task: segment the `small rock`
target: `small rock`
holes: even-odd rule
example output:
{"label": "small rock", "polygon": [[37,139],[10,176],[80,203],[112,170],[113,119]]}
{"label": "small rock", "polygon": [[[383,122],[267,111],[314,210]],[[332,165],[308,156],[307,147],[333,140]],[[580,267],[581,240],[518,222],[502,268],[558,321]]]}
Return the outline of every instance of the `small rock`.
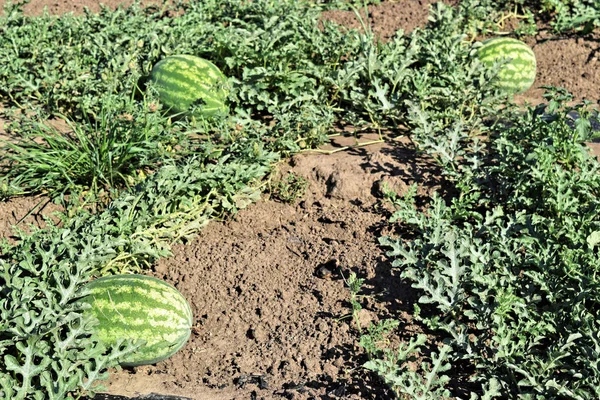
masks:
{"label": "small rock", "polygon": [[324,321],[320,321],[316,326],[316,330],[320,332],[327,332],[328,330],[328,324]]}
{"label": "small rock", "polygon": [[339,369],[335,366],[331,364],[325,364],[323,367],[323,373],[328,376],[332,378],[332,379],[336,379],[337,375],[338,375]]}
{"label": "small rock", "polygon": [[378,321],[378,317],[375,313],[365,309],[361,309],[358,313],[358,320],[360,324],[360,326],[364,328],[370,326],[372,322],[373,323]]}
{"label": "small rock", "polygon": [[314,275],[321,279],[332,279],[334,275],[338,272],[339,268],[337,259],[332,259],[324,263],[319,265],[315,271]]}

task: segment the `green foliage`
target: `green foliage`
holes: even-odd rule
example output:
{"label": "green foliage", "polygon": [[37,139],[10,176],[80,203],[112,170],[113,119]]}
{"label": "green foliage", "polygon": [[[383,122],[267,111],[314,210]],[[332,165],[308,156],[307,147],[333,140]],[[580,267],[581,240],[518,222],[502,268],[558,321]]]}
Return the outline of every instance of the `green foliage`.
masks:
{"label": "green foliage", "polygon": [[430,352],[426,357],[422,349],[428,340],[426,335],[420,334],[412,338],[406,343],[401,344],[392,350],[389,345],[387,337],[391,332],[399,327],[400,323],[395,320],[384,320],[376,324],[369,326],[368,331],[361,336],[360,343],[371,359],[364,364],[365,368],[379,374],[390,387],[394,388],[399,398],[429,400],[446,398],[450,397],[450,391],[444,387],[450,378],[445,374],[452,366],[448,361],[448,356],[452,350],[450,346],[443,345],[439,352]]}
{"label": "green foliage", "polygon": [[[344,64],[327,82],[335,89],[334,100],[339,99],[339,108],[345,111],[338,118],[358,126],[369,124],[378,129],[383,127],[408,134],[417,141],[433,136],[433,132],[458,123],[476,125],[481,115],[501,104],[505,97],[496,92],[492,83],[493,74],[479,63],[473,61],[470,44],[464,40],[466,35],[461,31],[462,16],[449,6],[439,3],[431,9],[429,21],[424,29],[416,28],[408,38],[398,32],[394,39],[385,45],[374,41],[370,35],[360,37],[360,51],[355,58]],[[425,126],[419,113],[427,114],[430,126]]]}
{"label": "green foliage", "polygon": [[[146,76],[157,61],[171,54],[194,54],[215,62],[230,78],[233,122],[245,125],[251,117],[262,119],[264,131],[275,124],[278,129],[269,129],[272,135],[264,138],[263,143],[285,154],[324,143],[334,121],[331,102],[327,100],[328,90],[322,86],[323,79],[337,69],[344,58],[356,51],[356,33],[344,33],[332,24],[326,23],[323,31],[318,28],[319,9],[302,3],[287,1],[225,2],[215,0],[144,8],[136,7],[114,11],[104,9],[99,15],[24,17],[16,6],[7,8],[5,17],[0,17],[0,96],[10,111],[37,109],[49,116],[60,115],[75,123],[84,124],[83,132],[92,131],[110,96],[120,98],[129,97],[138,83],[143,84]],[[190,127],[199,136],[210,136],[218,130],[201,121]],[[234,136],[238,140],[244,140],[245,133],[244,128]],[[21,174],[21,181],[33,179],[30,172]],[[70,142],[60,144],[69,149],[79,146]],[[61,176],[62,164],[52,172]]]}
{"label": "green foliage", "polygon": [[459,12],[463,17],[462,28],[466,34],[472,39],[481,34],[486,35],[494,35],[509,33],[504,30],[504,21],[515,20],[520,21],[515,30],[516,35],[529,34],[534,35],[537,31],[536,21],[534,17],[537,13],[525,5],[523,0],[515,0],[499,2],[492,0],[463,0],[458,5]]}
{"label": "green foliage", "polygon": [[[595,362],[598,345],[598,272],[600,268],[596,248],[600,223],[597,212],[600,189],[600,167],[582,142],[590,137],[590,128],[572,129],[567,113],[573,110],[563,105],[560,92],[548,94],[548,108],[530,109],[527,115],[499,128],[489,144],[475,148],[465,148],[461,158],[469,158],[467,162],[452,161],[441,165],[456,170],[448,172],[458,191],[448,200],[434,194],[425,214],[416,210],[411,196],[395,199],[398,209],[394,218],[416,233],[416,239],[406,242],[398,239],[382,238],[380,243],[393,249],[387,254],[394,258],[393,263],[422,295],[418,301],[430,311],[419,315],[422,322],[439,334],[452,349],[448,360],[467,362],[473,367],[473,383],[497,382],[501,398],[556,398],[591,399],[599,397],[600,371]],[[483,385],[479,393],[486,393]]]}
{"label": "green foliage", "polygon": [[[219,1],[214,0],[143,9],[138,6],[112,11],[105,9],[98,15],[51,17],[24,17],[17,10],[9,9],[3,24],[0,45],[2,95],[13,105],[22,106],[32,102],[41,104],[47,111],[66,114],[69,110],[94,109],[103,94],[126,93],[131,91],[130,82],[148,74],[157,61],[171,54],[193,54],[214,62],[233,82],[237,90],[232,96],[235,105],[245,110],[274,112],[299,109],[306,102],[319,95],[318,82],[319,70],[336,66],[342,57],[348,54],[352,45],[343,34],[329,25],[323,32],[318,29],[319,9],[307,7],[303,2],[259,2]],[[168,15],[184,12],[183,16],[173,17]]]}
{"label": "green foliage", "polygon": [[286,203],[293,203],[304,196],[305,193],[308,186],[308,181],[302,177],[291,172],[285,177],[278,181],[271,190],[271,193],[274,198]]}
{"label": "green foliage", "polygon": [[[371,33],[348,32],[326,21],[319,30],[319,8],[292,1],[223,2],[214,0],[154,8],[104,9],[99,15],[25,17],[15,8],[7,8],[7,16],[0,19],[0,92],[9,112],[36,110],[43,117],[61,115],[71,123],[72,134],[62,134],[27,112],[9,129],[17,138],[6,158],[12,166],[3,172],[2,196],[43,189],[59,197],[82,190],[98,191],[125,188],[110,194],[115,199],[95,214],[80,207],[68,209],[59,226],[21,236],[18,244],[3,251],[0,273],[26,277],[42,287],[57,285],[48,272],[78,277],[73,265],[85,265],[87,269],[73,282],[73,289],[92,276],[141,270],[169,252],[171,243],[190,238],[211,219],[222,218],[255,201],[265,185],[261,181],[279,158],[324,142],[335,123],[353,122],[359,126],[397,129],[401,125],[415,128],[414,138],[424,140],[431,131],[421,123],[419,109],[445,128],[458,119],[471,129],[479,125],[481,111],[503,101],[490,84],[492,76],[470,57],[470,44],[463,41],[454,10],[441,5],[436,8],[428,29],[415,31],[408,39],[399,35],[387,45],[375,41]],[[230,77],[232,117],[211,122],[200,118],[171,123],[154,110],[153,102],[138,103],[131,98],[157,60],[171,54],[192,54],[211,60]],[[22,329],[23,321],[12,300],[5,300],[1,335],[3,354],[18,358],[25,339],[14,338],[11,331]],[[37,325],[57,325],[64,314],[45,311],[41,303],[17,299],[27,313],[38,316]],[[87,377],[88,386],[56,380],[60,393],[88,389],[110,364],[112,349],[100,349],[108,361],[98,365],[98,374]],[[26,397],[42,387],[30,388],[21,375],[2,370],[4,386],[22,387]],[[51,349],[68,335],[67,328],[58,336],[46,338]],[[20,292],[18,284],[6,279],[5,292]],[[48,307],[62,311],[61,304],[51,298]],[[81,335],[91,335],[93,327],[84,323]],[[56,148],[55,157],[46,157],[48,147]],[[69,310],[71,318],[82,318],[78,310]],[[31,140],[34,135],[43,137],[41,145]],[[154,172],[143,180],[138,171]],[[82,354],[82,371],[90,370]],[[49,271],[38,276],[32,271]]]}
{"label": "green foliage", "polygon": [[430,354],[431,362],[422,361],[420,369],[416,371],[406,367],[405,362],[420,353],[420,346],[426,342],[426,335],[419,335],[415,339],[411,339],[407,345],[400,345],[395,353],[389,352],[384,359],[375,359],[365,363],[364,367],[381,375],[388,385],[396,389],[397,394],[402,398],[424,400],[432,400],[448,398],[451,392],[443,387],[451,379],[443,373],[449,370],[451,366],[447,359],[451,350],[450,346],[443,346],[438,355],[435,351]]}
{"label": "green foliage", "polygon": [[[79,256],[68,252],[68,248],[62,245],[60,236],[36,248],[37,253],[27,253],[19,263],[0,259],[0,284],[2,296],[0,300],[0,354],[4,366],[0,371],[0,397],[7,399],[65,399],[70,392],[87,391],[92,393],[98,389],[97,380],[107,378],[106,368],[118,366],[118,360],[135,350],[139,345],[121,341],[108,350],[91,333],[97,321],[82,316],[80,307],[71,303],[78,298],[77,290],[88,278],[93,265],[106,260],[106,255],[95,255],[90,249]],[[54,265],[49,261],[56,258],[57,252],[62,252],[63,265]],[[38,264],[31,262],[32,257],[39,257],[42,263]]]}
{"label": "green foliage", "polygon": [[0,275],[2,323],[0,327],[0,355],[4,356],[6,367],[0,371],[1,388],[9,398],[64,398],[66,393],[78,390],[91,391],[95,380],[106,376],[106,368],[114,366],[135,347],[120,343],[108,349],[101,346],[93,336],[93,321],[82,319],[81,309],[72,303],[78,298],[77,289],[91,277],[111,273],[136,272],[152,263],[159,257],[169,255],[170,243],[188,238],[199,230],[210,220],[241,209],[257,199],[260,193],[256,186],[258,180],[266,174],[273,159],[265,155],[265,163],[244,163],[241,153],[236,157],[225,156],[217,163],[199,155],[177,165],[166,165],[143,182],[124,192],[102,213],[93,214],[82,211],[73,218],[63,220],[63,226],[35,232],[7,250],[0,258]]}
{"label": "green foliage", "polygon": [[515,19],[520,21],[513,33],[519,35],[534,35],[537,31],[536,23],[548,22],[555,33],[563,33],[573,31],[582,34],[588,34],[596,27],[600,26],[600,3],[596,0],[514,0],[501,2],[493,0],[465,0],[460,2],[459,7],[462,15],[466,17],[465,31],[470,33],[473,37],[480,33],[485,34],[499,33],[502,29],[503,22],[507,19]]}
{"label": "green foliage", "polygon": [[[375,40],[372,33],[348,32],[327,21],[319,30],[319,8],[296,2],[226,2],[206,1],[166,6],[162,9],[134,7],[113,12],[105,9],[98,15],[26,18],[15,9],[10,9],[4,25],[11,26],[0,39],[0,90],[4,90],[10,111],[20,108],[39,108],[41,115],[62,115],[74,125],[75,136],[57,135],[26,114],[13,129],[25,138],[13,146],[9,157],[11,168],[3,172],[7,188],[20,188],[17,193],[45,190],[57,195],[78,190],[99,190],[136,183],[152,165],[195,152],[195,144],[187,141],[187,137],[208,139],[216,152],[223,152],[228,145],[235,141],[287,155],[323,144],[336,124],[351,123],[358,127],[390,128],[398,133],[412,127],[414,140],[423,140],[435,130],[456,123],[477,124],[481,114],[501,103],[502,97],[492,86],[493,73],[472,59],[471,47],[460,30],[462,17],[451,8],[440,4],[433,10],[429,25],[404,38],[400,32],[392,42],[383,44]],[[173,126],[156,114],[146,115],[147,107],[131,103],[131,95],[157,60],[171,54],[194,54],[213,61],[230,77],[232,116],[228,121],[182,120]],[[36,61],[36,51],[45,54],[45,63],[68,64],[69,68],[51,69]],[[419,112],[429,113],[436,126],[424,127]],[[48,146],[57,148],[58,158],[43,156]],[[133,121],[120,121],[119,112],[124,108]],[[30,138],[42,135],[46,143],[33,142]],[[37,82],[35,91],[22,77]],[[172,18],[167,15],[184,11],[184,16]],[[177,146],[177,153],[163,151]],[[262,131],[261,138],[248,136]],[[4,196],[16,191],[6,189]]]}
{"label": "green foliage", "polygon": [[[20,107],[31,102],[39,104],[49,113],[83,110],[100,110],[102,95],[130,93],[132,82],[147,74],[157,61],[171,54],[194,54],[212,61],[230,78],[234,90],[230,97],[237,112],[247,116],[253,113],[273,115],[277,120],[298,113],[295,123],[307,124],[304,140],[308,146],[324,141],[321,131],[330,126],[332,108],[337,111],[338,118],[355,123],[361,121],[382,125],[386,119],[398,123],[407,110],[406,102],[419,103],[426,102],[439,109],[452,105],[442,99],[457,94],[460,86],[473,86],[480,70],[469,69],[469,44],[461,41],[464,37],[460,28],[461,15],[441,4],[434,9],[429,26],[404,39],[399,33],[393,42],[385,45],[376,42],[370,33],[362,35],[354,31],[345,32],[332,23],[324,22],[322,31],[318,28],[319,8],[307,7],[301,2],[227,2],[205,1],[179,5],[170,10],[141,9],[137,7],[81,17],[24,17],[16,11],[9,11],[0,45],[0,85],[10,105]],[[55,69],[44,67],[44,63],[65,64],[70,68]],[[183,17],[169,18],[167,12],[185,11]],[[44,55],[43,63],[38,60],[38,52]]]}
{"label": "green foliage", "polygon": [[556,32],[564,32],[574,30],[586,34],[591,32],[596,27],[600,26],[600,3],[596,0],[540,0],[541,4],[541,10],[549,14],[553,17],[551,24],[553,28]]}
{"label": "green foliage", "polygon": [[358,278],[355,272],[351,272],[347,279],[344,280],[350,292],[350,302],[352,306],[352,315],[357,327],[359,333],[362,333],[362,328],[359,316],[359,312],[362,310],[362,306],[358,300],[360,290],[365,280],[364,278]]}
{"label": "green foliage", "polygon": [[346,10],[359,8],[368,6],[369,5],[376,5],[381,3],[381,0],[309,0],[313,3],[323,5],[325,9],[335,9]]}
{"label": "green foliage", "polygon": [[[403,200],[388,193],[400,208],[393,218],[409,226],[418,238],[409,243],[383,238],[404,275],[424,294],[420,302],[434,312],[419,314],[428,328],[446,334],[445,346],[428,348],[420,336],[393,353],[378,349],[386,333],[397,327],[392,321],[369,329],[361,342],[372,358],[367,367],[381,374],[402,395],[426,399],[448,396],[449,366],[459,361],[478,367],[481,390],[471,398],[491,398],[499,393],[582,398],[597,398],[597,365],[583,358],[597,359],[595,257],[599,228],[595,218],[597,169],[578,143],[590,130],[583,109],[573,131],[565,119],[559,96],[552,97],[547,110],[532,110],[523,118],[492,83],[502,65],[486,68],[473,57],[473,48],[466,38],[492,4],[475,0],[462,2],[459,10],[440,4],[432,8],[428,25],[404,37],[401,31],[388,43],[380,43],[367,28],[363,34],[320,20],[323,5],[312,2],[256,0],[251,2],[209,0],[102,11],[98,14],[27,17],[15,6],[8,6],[0,20],[0,99],[13,123],[8,127],[13,139],[0,162],[0,197],[44,191],[60,198],[90,190],[96,196],[110,190],[112,201],[95,213],[80,207],[68,209],[58,225],[21,236],[16,246],[3,243],[0,258],[0,359],[0,398],[61,398],[78,391],[91,391],[116,359],[137,346],[131,342],[104,349],[92,335],[94,321],[83,319],[75,303],[78,288],[93,276],[142,270],[169,253],[172,243],[189,239],[211,220],[226,217],[257,199],[276,160],[325,142],[335,126],[347,124],[399,134],[405,133],[441,164],[446,181],[454,183],[446,198],[433,197],[427,215],[416,212],[412,202],[416,189]],[[171,54],[192,54],[212,61],[229,77],[231,116],[214,121],[194,117],[173,122],[161,115],[157,106],[138,90],[155,63]],[[60,116],[69,122],[71,132],[60,132],[43,120]],[[356,296],[363,280],[350,281],[355,311],[360,305]],[[283,196],[295,198],[300,181],[289,182]],[[484,132],[500,135],[490,143],[474,139]],[[405,368],[413,356],[420,359],[416,369]]]}
{"label": "green foliage", "polygon": [[11,139],[3,143],[5,151],[0,154],[0,174],[21,194],[35,194],[46,191],[53,198],[88,190],[88,198],[97,198],[100,192],[108,192],[113,188],[136,184],[150,169],[156,169],[163,160],[176,157],[172,148],[185,140],[180,130],[157,112],[153,112],[155,105],[148,102],[139,103],[129,98],[124,98],[113,95],[103,95],[101,109],[97,116],[91,111],[86,115],[87,123],[78,123],[63,116],[68,126],[61,130],[53,125],[42,111],[31,116],[18,116],[7,128],[7,133]]}

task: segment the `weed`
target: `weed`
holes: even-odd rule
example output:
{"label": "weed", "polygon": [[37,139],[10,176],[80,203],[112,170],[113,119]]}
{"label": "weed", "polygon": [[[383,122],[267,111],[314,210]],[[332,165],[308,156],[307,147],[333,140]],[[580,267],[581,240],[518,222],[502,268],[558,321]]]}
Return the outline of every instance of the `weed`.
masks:
{"label": "weed", "polygon": [[34,194],[45,192],[53,198],[64,198],[65,194],[87,192],[90,199],[96,199],[101,192],[107,192],[113,188],[129,186],[138,182],[143,178],[143,172],[156,168],[166,160],[177,156],[172,149],[183,140],[181,132],[158,113],[149,111],[147,102],[140,105],[129,99],[125,100],[111,96],[103,96],[103,105],[98,115],[89,115],[86,123],[79,123],[64,116],[67,126],[61,130],[50,124],[42,112],[37,118],[23,116],[10,124],[6,130],[13,139],[4,143],[5,152],[0,155],[0,173],[19,193]]}
{"label": "weed", "polygon": [[362,310],[362,306],[359,301],[359,293],[362,286],[364,282],[364,278],[358,278],[355,272],[351,272],[347,279],[345,278],[344,280],[350,292],[350,301],[352,308],[352,315],[353,319],[356,324],[359,333],[362,333],[362,328],[359,316],[360,311]]}
{"label": "weed", "polygon": [[305,193],[308,186],[308,181],[302,177],[291,172],[284,178],[283,178],[276,183],[271,191],[271,195],[275,198],[286,203],[293,203],[304,196]]}

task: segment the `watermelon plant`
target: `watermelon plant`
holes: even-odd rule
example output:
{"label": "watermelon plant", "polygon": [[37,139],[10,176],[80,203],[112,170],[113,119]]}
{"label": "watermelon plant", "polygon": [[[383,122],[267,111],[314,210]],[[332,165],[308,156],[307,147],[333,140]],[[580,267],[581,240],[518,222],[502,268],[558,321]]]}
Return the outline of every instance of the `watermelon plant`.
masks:
{"label": "watermelon plant", "polygon": [[498,62],[507,61],[502,66],[498,73],[498,86],[509,93],[520,93],[525,91],[531,87],[535,81],[536,71],[536,60],[535,55],[530,47],[525,43],[513,38],[492,38],[484,42],[477,50],[477,56],[479,60],[491,68]]}
{"label": "watermelon plant", "polygon": [[600,26],[600,11],[597,0],[537,0],[533,1],[513,0],[502,1],[492,0],[462,0],[457,6],[466,17],[467,22],[464,26],[465,31],[471,36],[475,36],[479,34],[502,33],[507,33],[505,22],[512,20],[517,25],[513,32],[518,36],[527,35],[535,35],[538,29],[536,23],[540,21],[542,25],[549,25],[554,33],[561,33],[572,32],[585,35],[591,33],[595,27]]}
{"label": "watermelon plant", "polygon": [[158,92],[159,99],[170,115],[181,114],[188,114],[196,116],[212,117],[220,113],[226,113],[228,109],[226,102],[228,93],[226,76],[212,63],[202,58],[190,55],[175,55],[160,60],[152,69],[149,78]]}
{"label": "watermelon plant", "polygon": [[134,341],[144,340],[145,344],[119,362],[124,366],[136,366],[156,363],[173,355],[186,343],[190,335],[193,320],[191,308],[184,296],[173,286],[157,278],[135,274],[123,274],[103,277],[92,281],[84,286],[82,292],[86,294],[80,301],[91,305],[87,312],[100,321],[95,330],[99,340],[107,346],[113,346],[125,338]]}
{"label": "watermelon plant", "polygon": [[[101,110],[102,95],[131,96],[131,87],[123,87],[150,72],[155,62],[168,54],[199,54],[227,66],[235,84],[230,97],[239,125],[215,118],[207,131],[186,117],[173,125],[166,121],[154,132],[171,131],[175,126],[194,132],[194,147],[186,149],[189,157],[164,161],[149,177],[117,194],[117,198],[103,211],[89,214],[84,208],[72,218],[64,218],[60,226],[20,236],[19,244],[6,248],[0,256],[0,280],[15,297],[0,301],[0,310],[8,325],[0,327],[0,355],[11,354],[20,362],[0,369],[0,397],[25,398],[48,381],[43,369],[26,369],[30,354],[42,355],[42,349],[30,349],[27,337],[14,337],[23,329],[24,315],[41,315],[35,324],[49,327],[39,333],[52,349],[43,351],[43,361],[53,366],[52,376],[81,376],[80,380],[56,383],[57,389],[46,387],[38,390],[47,393],[95,390],[94,381],[104,378],[120,355],[133,350],[131,340],[124,340],[121,348],[107,349],[90,336],[96,327],[80,322],[74,346],[87,343],[78,341],[83,335],[95,346],[85,353],[72,351],[62,343],[72,336],[68,326],[56,334],[56,321],[71,321],[73,317],[63,306],[71,303],[81,282],[87,282],[89,277],[110,273],[137,272],[168,254],[172,243],[191,238],[210,220],[235,212],[257,199],[266,186],[260,183],[277,160],[304,147],[315,147],[324,141],[336,120],[354,121],[357,125],[393,128],[404,123],[418,127],[406,117],[409,104],[432,104],[426,110],[432,121],[455,125],[454,120],[479,121],[472,117],[490,108],[497,101],[490,85],[483,90],[484,68],[468,59],[468,48],[454,22],[458,18],[449,7],[437,6],[429,28],[415,31],[409,40],[400,34],[387,45],[376,43],[372,33],[347,32],[328,22],[319,30],[319,10],[294,1],[257,1],[246,3],[232,0],[199,2],[186,11],[186,18],[172,18],[131,9],[86,16],[81,22],[70,15],[56,20],[25,17],[12,11],[4,24],[0,23],[0,58],[8,66],[0,72],[0,95],[10,94],[7,106],[13,111],[34,103],[50,114],[62,110],[71,110],[83,103],[92,120],[69,114],[74,123],[83,123],[87,132]],[[35,59],[26,64],[12,62],[15,46],[24,54],[35,54],[42,47],[55,57],[45,62],[63,64],[73,68],[55,69],[51,76]],[[23,274],[42,288],[58,286],[46,303],[32,302],[28,292],[18,296],[23,282],[12,278]],[[86,56],[64,52],[64,31],[75,26],[71,39]],[[86,268],[86,274],[75,281],[71,276],[74,263]],[[43,83],[33,87],[15,78],[28,75]],[[434,135],[437,125],[421,129],[419,136]],[[10,396],[9,388],[22,386],[22,396]],[[264,120],[251,118],[256,114],[272,116]],[[132,38],[126,42],[116,40],[114,35]],[[164,143],[149,136],[147,144]],[[88,43],[105,43],[100,55],[97,46]],[[211,45],[196,50],[198,42]],[[138,113],[132,113],[134,125],[138,120]],[[110,61],[102,59],[104,53],[110,54]],[[41,40],[32,40],[46,31]],[[5,25],[19,28],[2,30]],[[462,60],[457,64],[443,60]]]}
{"label": "watermelon plant", "polygon": [[[258,198],[257,181],[266,174],[272,159],[266,157],[262,166],[243,161],[239,153],[231,152],[231,157],[204,165],[205,157],[198,155],[177,165],[164,166],[139,184],[126,190],[103,211],[95,214],[83,208],[70,218],[62,215],[60,226],[49,225],[47,229],[35,229],[32,234],[20,233],[17,245],[3,245],[0,257],[0,313],[2,320],[0,327],[0,398],[20,400],[35,398],[63,399],[74,393],[93,394],[103,389],[99,382],[108,376],[108,369],[114,367],[141,344],[124,339],[108,349],[94,334],[98,320],[90,313],[82,314],[85,303],[76,301],[86,294],[79,290],[92,276],[125,271],[137,271],[170,254],[170,246],[176,241],[189,238],[199,231],[209,220],[240,209]],[[35,362],[38,367],[30,367]]]}
{"label": "watermelon plant", "polygon": [[[448,397],[449,391],[466,393],[459,398],[481,399],[600,399],[600,376],[598,368],[598,307],[600,296],[598,245],[600,241],[599,221],[600,165],[584,143],[592,136],[590,116],[595,115],[586,103],[571,108],[565,104],[574,99],[555,88],[546,95],[549,104],[527,109],[526,115],[518,114],[492,130],[489,143],[456,139],[453,145],[424,148],[428,152],[445,152],[450,158],[437,157],[447,179],[444,190],[448,197],[436,192],[425,207],[418,206],[416,184],[402,198],[393,193],[390,197],[397,209],[390,220],[400,224],[404,232],[411,232],[410,237],[381,237],[379,243],[389,248],[388,255],[403,278],[419,291],[418,304],[414,303],[413,317],[429,329],[444,346],[427,346],[425,338],[413,337],[408,346],[386,346],[390,322],[371,328],[361,342],[373,359],[364,366],[378,373],[403,397],[432,400]],[[418,373],[402,365],[414,356],[423,357],[423,370]],[[469,378],[466,384],[452,372],[459,364]],[[568,115],[575,111],[581,118],[573,124]]]}
{"label": "watermelon plant", "polygon": [[[318,5],[294,1],[269,1],[207,0],[141,10],[139,6],[77,17],[26,17],[11,6],[0,20],[0,97],[9,112],[28,110],[35,104],[50,116],[60,112],[79,127],[76,145],[61,140],[61,152],[77,155],[57,166],[58,152],[36,159],[47,147],[33,146],[25,159],[26,167],[0,184],[3,193],[13,185],[50,188],[43,179],[71,181],[73,169],[85,171],[81,164],[96,166],[79,152],[78,141],[92,150],[101,150],[107,169],[91,169],[105,186],[130,179],[139,167],[153,173],[119,193],[107,209],[94,214],[82,210],[57,226],[22,237],[16,246],[3,246],[0,258],[0,315],[0,398],[63,398],[74,390],[94,391],[94,380],[102,379],[118,359],[127,365],[155,361],[174,349],[189,329],[190,322],[180,319],[183,328],[172,341],[153,346],[160,354],[127,355],[150,338],[141,334],[107,347],[95,339],[94,313],[79,314],[84,302],[73,308],[80,286],[93,275],[137,271],[168,255],[172,243],[190,238],[211,220],[239,210],[257,199],[266,186],[263,180],[280,157],[321,144],[338,123],[349,123],[357,127],[407,133],[444,165],[443,174],[463,193],[456,205],[456,219],[441,223],[435,234],[445,231],[462,216],[482,211],[467,202],[482,160],[482,145],[472,141],[473,134],[492,130],[483,121],[504,120],[508,107],[493,85],[486,64],[470,57],[471,44],[464,40],[468,17],[441,3],[432,8],[428,25],[408,36],[400,32],[387,43],[381,43],[370,33],[349,32],[321,19]],[[146,108],[124,108],[120,99],[107,115],[100,112],[105,99],[130,96],[133,82],[148,74],[168,112],[208,117],[234,109],[236,122],[215,119],[209,124],[196,124],[193,118],[172,122],[154,115],[154,102]],[[458,353],[448,345],[431,353],[431,363],[424,362],[418,372],[401,375],[414,384],[414,398],[422,392],[423,381],[434,398],[447,397],[445,372],[456,355],[495,369],[484,356],[494,352]],[[169,134],[194,131],[189,144],[176,143],[180,157],[171,157]],[[234,85],[229,96],[223,74],[212,69],[210,62],[194,56],[168,56],[194,53],[225,67]],[[371,368],[393,379],[403,364],[372,362]],[[463,272],[437,274],[428,272],[437,260],[424,253],[432,262],[418,272],[430,276],[429,283]],[[498,294],[499,317],[510,311],[511,292]],[[213,87],[205,83],[194,89],[188,72],[224,84]],[[459,346],[483,346],[492,333],[485,330],[476,344],[456,340]],[[419,337],[401,353],[409,355],[424,342]],[[551,360],[536,358],[550,373],[555,369]],[[572,197],[559,191],[549,198],[561,202]],[[572,370],[577,371],[586,358],[575,355]],[[498,329],[500,337],[513,342],[514,336]],[[111,133],[94,143],[92,133]],[[36,132],[23,124],[17,133]],[[493,242],[508,246],[511,236]],[[456,159],[473,166],[470,170],[456,164]],[[87,290],[105,282],[100,279],[89,284]],[[532,157],[519,164],[526,171]],[[110,344],[112,334],[106,330],[104,339]],[[486,217],[482,216],[464,224],[474,224]],[[499,72],[504,64],[491,62]],[[589,339],[581,349],[594,347]],[[116,178],[102,180],[110,171]],[[510,365],[525,365],[518,358]],[[590,368],[586,372],[595,379],[596,373]],[[490,384],[487,393],[498,391]],[[28,121],[28,112],[18,121]],[[538,320],[520,318],[538,325]],[[568,181],[560,189],[574,186]],[[461,324],[471,316],[464,313]],[[483,183],[487,175],[477,175]],[[446,250],[455,242],[449,239]]]}

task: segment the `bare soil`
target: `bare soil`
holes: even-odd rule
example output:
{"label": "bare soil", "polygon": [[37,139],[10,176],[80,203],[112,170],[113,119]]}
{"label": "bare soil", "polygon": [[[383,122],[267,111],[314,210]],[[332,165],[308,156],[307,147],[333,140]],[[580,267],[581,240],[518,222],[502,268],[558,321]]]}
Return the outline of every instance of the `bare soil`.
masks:
{"label": "bare soil", "polygon": [[[381,204],[381,186],[384,181],[401,192],[415,181],[425,193],[440,185],[439,173],[430,161],[415,156],[406,143],[400,141],[330,154],[309,153],[296,156],[280,170],[282,174],[291,171],[308,180],[309,186],[304,197],[295,204],[285,204],[267,197],[227,221],[211,223],[193,242],[173,247],[173,257],[160,260],[150,273],[172,283],[190,300],[195,316],[195,330],[186,346],[173,357],[156,365],[128,369],[112,373],[108,383],[108,393],[133,397],[154,392],[198,399],[387,399],[392,397],[380,380],[359,367],[366,359],[358,344],[357,326],[350,316],[349,292],[343,280],[353,271],[365,279],[363,306],[359,319],[363,328],[370,321],[391,317],[401,319],[401,332],[412,334],[420,329],[411,322],[410,312],[417,296],[391,267],[376,239],[387,233],[389,210]],[[586,98],[597,104],[600,97],[600,65],[598,60],[600,32],[596,31],[587,37],[548,39],[542,35],[529,39],[538,60],[537,86],[550,85],[562,86],[576,94],[578,100]],[[383,1],[381,5],[370,7],[368,21],[378,35],[387,40],[400,27],[406,32],[426,23],[429,0]],[[24,197],[0,203],[0,238],[12,238],[12,225],[43,225],[43,216],[56,209],[51,205],[34,208],[43,199]],[[49,13],[82,12],[84,5],[97,12],[99,3],[91,0],[33,0],[25,7],[29,14],[38,15],[47,7]],[[325,17],[351,27],[360,27],[354,13],[328,12]],[[543,89],[533,88],[519,97],[520,102],[541,103]],[[113,8],[119,1],[107,0],[105,4]]]}

